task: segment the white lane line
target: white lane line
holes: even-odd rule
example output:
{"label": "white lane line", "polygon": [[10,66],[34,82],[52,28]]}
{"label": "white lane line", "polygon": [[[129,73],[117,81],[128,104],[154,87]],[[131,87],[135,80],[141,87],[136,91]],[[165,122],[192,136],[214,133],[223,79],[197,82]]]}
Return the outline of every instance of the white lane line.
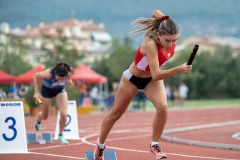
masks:
{"label": "white lane line", "polygon": [[172,153],[168,153],[166,154],[177,156],[183,157],[187,157],[191,158],[189,157],[193,158],[197,158],[200,159],[198,158],[204,159],[219,160],[240,160],[238,159],[230,159],[224,158],[210,157],[200,156],[196,156],[181,154]]}
{"label": "white lane line", "polygon": [[169,129],[168,128],[165,132],[164,130],[164,134],[174,133],[179,132],[189,131],[191,130],[204,129],[208,128],[219,127],[231,125],[236,125],[240,124],[240,121],[231,121],[227,122],[215,123],[208,124],[198,125],[186,127],[179,128]]}
{"label": "white lane line", "polygon": [[77,159],[84,160],[85,158],[76,157],[68,156],[53,154],[44,153],[34,152],[29,152],[32,154],[44,155],[49,156],[58,157],[70,159]]}
{"label": "white lane line", "polygon": [[[166,154],[177,156],[184,157],[195,158],[199,159],[199,158],[203,159],[218,160],[240,160],[238,159],[233,159],[221,158],[215,157],[197,156],[184,154],[168,153]],[[91,142],[86,139],[99,136],[99,134],[98,133],[94,133],[81,138],[82,142],[89,145],[95,146],[96,144],[96,142],[94,143]],[[118,147],[108,146],[108,148],[119,150],[126,151],[134,152],[145,153],[149,153],[149,151],[138,150],[132,149],[122,148]],[[123,130],[125,131],[119,130],[116,130],[111,132],[112,133],[123,133],[130,132],[133,130]],[[232,122],[228,122],[224,123],[225,125],[229,124],[233,125],[234,124],[238,124],[240,121],[234,121]],[[118,139],[119,140],[128,139],[132,137],[131,135],[131,137],[117,138],[111,138],[114,140]],[[209,127],[218,126],[223,126],[219,124],[208,124],[210,125],[205,125]],[[196,129],[193,125],[193,128],[189,128],[187,128],[192,130],[194,128]],[[183,131],[182,128],[179,130]],[[146,136],[148,135],[144,135],[141,137]],[[203,127],[202,124],[200,128]],[[110,140],[109,138],[108,141]],[[97,138],[96,139],[97,141]]]}
{"label": "white lane line", "polygon": [[236,133],[232,135],[232,138],[239,140],[240,140],[240,132],[238,133]]}
{"label": "white lane line", "polygon": [[184,132],[189,131],[203,129],[217,127],[228,126],[232,125],[236,125],[240,124],[240,121],[229,121],[231,122],[214,123],[202,125],[198,125],[194,126],[186,127],[179,128],[169,129],[165,131],[161,138],[166,141],[172,142],[185,144],[192,145],[208,147],[220,148],[227,149],[240,150],[240,145],[234,144],[217,143],[202,141],[198,141],[186,139],[183,139],[175,137],[167,136],[167,134],[172,133]]}
{"label": "white lane line", "polygon": [[46,149],[57,148],[64,147],[68,147],[76,145],[80,145],[84,143],[81,142],[80,143],[76,143],[65,145],[59,145],[51,146],[36,148],[32,148],[28,149],[29,151],[36,150],[41,150]]}

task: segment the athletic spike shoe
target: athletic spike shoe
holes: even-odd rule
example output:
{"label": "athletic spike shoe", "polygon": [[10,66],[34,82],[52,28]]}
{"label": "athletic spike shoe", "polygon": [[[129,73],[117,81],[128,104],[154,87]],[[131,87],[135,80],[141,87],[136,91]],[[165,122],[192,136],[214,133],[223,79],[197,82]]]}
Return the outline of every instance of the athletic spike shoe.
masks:
{"label": "athletic spike shoe", "polygon": [[35,125],[35,129],[38,131],[42,130],[41,129],[41,123],[39,123],[36,119]]}
{"label": "athletic spike shoe", "polygon": [[160,145],[155,144],[157,145],[153,145],[152,148],[150,145],[150,149],[149,149],[151,153],[153,153],[156,158],[156,160],[164,159],[167,158],[167,155],[161,151],[160,147],[158,146]]}
{"label": "athletic spike shoe", "polygon": [[99,145],[97,144],[95,149],[94,152],[94,160],[104,160],[104,153],[105,145],[103,149],[101,149],[97,146]]}
{"label": "athletic spike shoe", "polygon": [[62,136],[64,135],[60,135],[59,138],[60,142],[64,145],[67,145],[68,143],[68,141]]}

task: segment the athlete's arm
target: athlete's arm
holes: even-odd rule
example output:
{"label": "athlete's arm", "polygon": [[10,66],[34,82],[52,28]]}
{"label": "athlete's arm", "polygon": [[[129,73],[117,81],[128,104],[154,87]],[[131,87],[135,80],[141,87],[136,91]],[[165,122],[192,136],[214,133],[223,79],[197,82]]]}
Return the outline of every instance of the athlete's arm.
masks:
{"label": "athlete's arm", "polygon": [[179,73],[188,73],[191,71],[191,67],[193,66],[186,65],[186,63],[183,64],[170,69],[164,70],[159,69],[158,54],[158,48],[155,42],[152,40],[148,38],[146,38],[143,43],[141,48],[141,52],[145,54],[147,58],[149,64],[151,75],[153,80],[159,80],[171,77],[172,76]]}
{"label": "athlete's arm", "polygon": [[74,82],[71,80],[71,76],[68,76],[67,79],[67,83],[69,87],[73,87],[74,86]]}
{"label": "athlete's arm", "polygon": [[45,79],[49,79],[51,77],[51,73],[50,69],[45,70],[40,72],[35,73],[33,77],[33,81],[34,93],[34,98],[38,98],[42,96],[40,95],[38,85],[40,80]]}
{"label": "athlete's arm", "polygon": [[74,70],[71,66],[67,76],[67,83],[69,87],[73,87],[74,86],[74,82],[71,80],[71,76],[74,74]]}

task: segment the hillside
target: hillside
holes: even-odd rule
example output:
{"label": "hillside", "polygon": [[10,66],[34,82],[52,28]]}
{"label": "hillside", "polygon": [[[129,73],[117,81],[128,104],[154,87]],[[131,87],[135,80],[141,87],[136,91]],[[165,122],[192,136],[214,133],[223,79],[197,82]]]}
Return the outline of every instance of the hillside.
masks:
{"label": "hillside", "polygon": [[240,0],[178,0],[180,1],[172,0],[153,1],[139,0],[123,0],[119,1],[107,0],[96,1],[92,0],[61,0],[56,1],[42,0],[38,1],[26,0],[11,0],[13,1],[0,0],[0,23],[4,22],[8,22],[11,27],[24,27],[29,24],[34,25],[38,25],[41,21],[46,23],[65,19],[74,18],[87,20],[91,19],[96,23],[104,23],[107,31],[115,38],[121,39],[129,34],[133,29],[130,23],[135,19],[139,17],[149,17],[153,9],[160,9],[177,21],[181,29],[182,37],[186,37],[198,34],[216,34],[220,35],[240,37],[240,8],[239,10]]}

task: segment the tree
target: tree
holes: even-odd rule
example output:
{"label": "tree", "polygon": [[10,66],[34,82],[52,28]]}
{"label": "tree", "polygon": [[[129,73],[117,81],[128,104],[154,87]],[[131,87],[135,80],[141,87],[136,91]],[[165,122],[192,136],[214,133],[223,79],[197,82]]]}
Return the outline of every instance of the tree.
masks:
{"label": "tree", "polygon": [[[58,39],[53,38],[55,39],[49,37],[45,37],[44,42],[45,40],[45,44],[53,44],[53,49],[51,50],[48,49],[43,46],[43,50],[47,50],[46,51],[42,57],[41,56],[40,62],[44,64],[46,67],[50,67],[60,62],[65,62],[70,64],[74,67],[76,67],[79,62],[83,57],[83,55],[80,55],[77,50],[71,42],[64,36],[62,36]],[[61,35],[61,31],[59,31],[59,35]]]}
{"label": "tree", "polygon": [[[189,88],[190,89],[189,94],[189,98],[196,99],[221,98],[236,98],[240,96],[240,83],[239,85],[240,77],[240,58],[239,53],[237,56],[233,56],[233,52],[229,46],[223,47],[217,46],[214,53],[205,51],[198,53],[193,63],[193,69],[190,73],[186,75],[185,74],[181,74],[171,77],[165,81],[171,85],[177,87],[180,81],[185,81]],[[179,53],[171,62],[168,67],[170,68],[180,64],[179,63],[185,63],[190,52],[189,50],[184,50]]]}
{"label": "tree", "polygon": [[6,34],[7,35],[5,35],[8,40],[8,42],[4,44],[5,43],[1,43],[0,46],[0,68],[9,73],[16,76],[30,69],[31,68],[31,64],[29,62],[26,58],[27,54],[27,50],[25,48],[22,44],[22,42],[21,38],[11,36]]}
{"label": "tree", "polygon": [[110,56],[101,60],[101,61],[96,62],[93,66],[94,70],[95,70],[101,74],[107,76],[109,79],[109,83],[110,83],[115,79],[120,79],[123,72],[129,65],[133,62],[135,54],[135,51],[132,46],[133,42],[129,37],[126,37],[124,40],[123,44],[120,43],[119,40],[115,39],[113,42],[112,48],[109,54]]}

